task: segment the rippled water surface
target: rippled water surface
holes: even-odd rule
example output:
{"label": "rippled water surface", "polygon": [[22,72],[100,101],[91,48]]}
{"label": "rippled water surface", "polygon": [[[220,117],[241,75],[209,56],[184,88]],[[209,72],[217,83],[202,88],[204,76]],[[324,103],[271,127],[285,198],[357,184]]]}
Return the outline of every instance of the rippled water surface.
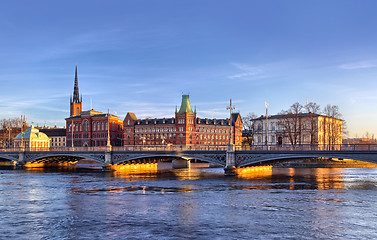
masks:
{"label": "rippled water surface", "polygon": [[120,173],[18,170],[0,170],[0,239],[177,239],[377,239],[377,169],[371,168],[339,169],[334,168],[322,169],[291,169],[266,170],[236,177],[223,177],[223,169],[208,169],[174,170],[166,172],[146,172]]}

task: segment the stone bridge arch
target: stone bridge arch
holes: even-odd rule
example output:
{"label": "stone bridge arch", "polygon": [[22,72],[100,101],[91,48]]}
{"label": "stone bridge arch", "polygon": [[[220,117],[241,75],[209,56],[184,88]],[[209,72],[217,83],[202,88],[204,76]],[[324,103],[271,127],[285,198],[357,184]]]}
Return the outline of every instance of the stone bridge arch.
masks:
{"label": "stone bridge arch", "polygon": [[43,159],[50,159],[56,157],[70,157],[84,159],[89,159],[98,163],[102,164],[105,162],[105,158],[104,154],[92,154],[75,152],[73,153],[56,153],[46,152],[42,152],[40,153],[29,153],[25,154],[25,162],[23,163],[28,163],[36,161]]}
{"label": "stone bridge arch", "polygon": [[317,158],[321,157],[328,158],[332,158],[349,159],[373,163],[377,163],[377,152],[373,153],[363,152],[349,152],[351,153],[344,152],[332,152],[300,152],[294,153],[290,152],[284,153],[280,152],[272,153],[264,152],[266,153],[256,153],[258,152],[252,153],[253,152],[245,153],[236,153],[236,161],[237,167],[242,167],[250,165],[255,164],[274,161],[285,160],[291,160],[293,161],[298,159],[307,158]]}
{"label": "stone bridge arch", "polygon": [[0,159],[7,161],[16,161],[16,163],[19,159],[19,155],[14,153],[9,153],[11,154],[2,154],[0,157]]}
{"label": "stone bridge arch", "polygon": [[162,158],[166,157],[171,158],[171,157],[176,158],[192,159],[196,159],[210,163],[217,164],[221,166],[225,166],[225,152],[223,153],[207,153],[173,152],[166,152],[160,153],[162,152],[140,153],[136,153],[131,152],[127,153],[113,153],[113,164],[118,164],[129,161],[146,158]]}

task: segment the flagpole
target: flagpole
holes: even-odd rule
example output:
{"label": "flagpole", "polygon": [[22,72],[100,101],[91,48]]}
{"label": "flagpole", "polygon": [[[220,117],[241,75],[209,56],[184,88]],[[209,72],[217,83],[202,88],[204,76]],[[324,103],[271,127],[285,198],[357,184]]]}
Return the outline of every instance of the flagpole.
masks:
{"label": "flagpole", "polygon": [[268,123],[268,104],[269,103],[265,102],[266,112],[266,138],[265,143],[268,151],[268,130],[269,132]]}

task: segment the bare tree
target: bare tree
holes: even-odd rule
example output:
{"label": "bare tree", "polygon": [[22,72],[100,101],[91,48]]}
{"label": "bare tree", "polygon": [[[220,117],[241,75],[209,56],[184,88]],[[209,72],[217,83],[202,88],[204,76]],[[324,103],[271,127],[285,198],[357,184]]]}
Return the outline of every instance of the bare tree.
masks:
{"label": "bare tree", "polygon": [[310,144],[313,145],[318,143],[318,118],[318,114],[320,114],[320,105],[317,105],[319,104],[312,102],[310,102],[305,105],[305,108],[307,112],[308,125],[306,126],[308,129],[310,136]]}
{"label": "bare tree", "polygon": [[290,108],[287,110],[282,110],[280,113],[282,116],[278,122],[278,126],[279,124],[283,130],[283,132],[284,136],[288,138],[292,146],[296,146],[296,144],[300,144],[301,142],[301,128],[302,122],[300,116],[301,112],[302,114],[303,107],[300,103],[296,102],[297,103],[292,104]]}
{"label": "bare tree", "polygon": [[333,105],[327,104],[323,111],[323,114],[329,118],[324,120],[323,124],[324,138],[325,136],[324,142],[325,144],[332,145],[336,144],[340,142],[342,138],[342,133],[343,125],[346,125],[345,124],[344,120],[342,124],[338,123],[340,122],[335,120],[341,119],[342,115],[340,112],[339,108],[337,105]]}
{"label": "bare tree", "polygon": [[9,118],[7,119],[3,118],[5,119],[0,119],[0,123],[1,141],[1,145],[3,148],[7,146],[9,147],[10,146],[12,142],[14,137],[21,131],[21,127],[23,126],[23,121],[19,118]]}
{"label": "bare tree", "polygon": [[254,141],[254,128],[253,119],[257,118],[257,116],[253,111],[246,116],[242,118],[243,124],[243,131],[246,137],[243,144],[252,145]]}

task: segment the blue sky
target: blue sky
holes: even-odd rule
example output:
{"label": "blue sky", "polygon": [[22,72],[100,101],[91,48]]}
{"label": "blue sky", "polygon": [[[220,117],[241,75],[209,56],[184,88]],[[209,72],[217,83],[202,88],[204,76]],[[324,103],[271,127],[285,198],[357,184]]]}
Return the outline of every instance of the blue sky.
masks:
{"label": "blue sky", "polygon": [[73,90],[75,64],[78,63],[79,87],[84,99],[83,109],[92,107],[97,110],[114,112],[123,119],[128,111],[133,112],[139,117],[170,117],[174,115],[175,106],[180,104],[182,93],[190,94],[191,104],[197,107],[198,117],[223,118],[228,116],[226,109],[230,97],[242,116],[254,111],[257,115],[264,114],[264,101],[269,102],[269,113],[276,114],[297,101],[305,105],[306,99],[320,104],[322,108],[327,104],[338,105],[348,125],[350,136],[363,136],[366,131],[377,134],[377,1],[267,1],[218,1],[184,1],[141,1],[0,1],[0,82],[1,86],[0,103],[0,118],[16,117],[25,113],[29,122],[63,126],[65,117],[69,116],[69,98]]}

